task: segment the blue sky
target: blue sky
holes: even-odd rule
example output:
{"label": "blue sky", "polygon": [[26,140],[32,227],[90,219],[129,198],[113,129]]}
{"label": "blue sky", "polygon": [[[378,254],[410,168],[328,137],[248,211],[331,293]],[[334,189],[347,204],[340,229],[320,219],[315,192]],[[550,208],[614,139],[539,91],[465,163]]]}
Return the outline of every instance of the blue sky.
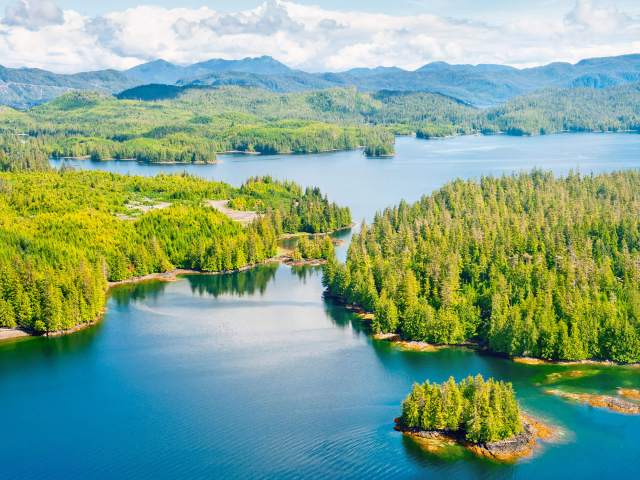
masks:
{"label": "blue sky", "polygon": [[530,1],[496,0],[218,0],[151,0],[147,1],[117,0],[94,2],[83,0],[0,0],[0,63],[10,67],[33,66],[63,73],[105,68],[123,69],[159,58],[182,64],[217,58],[234,59],[267,54],[293,67],[311,71],[338,71],[356,67],[396,66],[412,70],[430,62],[508,64],[519,68],[559,61],[575,62],[584,58],[640,52],[640,0],[546,0]]}

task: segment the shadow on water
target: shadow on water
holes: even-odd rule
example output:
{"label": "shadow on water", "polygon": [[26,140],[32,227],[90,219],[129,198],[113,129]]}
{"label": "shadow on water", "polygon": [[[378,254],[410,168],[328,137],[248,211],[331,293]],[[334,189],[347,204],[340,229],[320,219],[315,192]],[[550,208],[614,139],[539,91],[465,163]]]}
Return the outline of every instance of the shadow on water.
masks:
{"label": "shadow on water", "polygon": [[323,296],[323,301],[325,312],[331,320],[335,326],[342,328],[350,328],[356,333],[370,335],[371,333],[371,329],[368,323],[359,318],[356,314],[346,308],[341,304],[326,296]]}
{"label": "shadow on water", "polygon": [[[73,334],[57,337],[40,337],[24,338],[14,342],[3,342],[0,346],[0,354],[11,360],[0,362],[0,377],[13,373],[26,370],[30,364],[36,365],[45,362],[52,364],[59,360],[65,360],[86,352],[93,344],[104,326],[103,321]],[[16,365],[20,365],[20,370],[16,370]]]}

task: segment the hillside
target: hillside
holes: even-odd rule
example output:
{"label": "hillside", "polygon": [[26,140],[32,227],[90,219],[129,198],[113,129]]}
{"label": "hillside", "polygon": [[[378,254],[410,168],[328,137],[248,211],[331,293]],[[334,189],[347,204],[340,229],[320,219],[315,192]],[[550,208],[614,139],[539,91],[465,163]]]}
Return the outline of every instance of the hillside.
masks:
{"label": "hillside", "polygon": [[69,75],[57,74],[43,70],[26,68],[13,69],[0,66],[0,104],[22,109],[51,100],[71,90],[95,90],[109,93],[119,91],[132,86],[136,83],[122,72],[111,70],[81,73]]}
{"label": "hillside", "polygon": [[480,110],[454,98],[432,93],[385,91],[364,94],[353,87],[291,93],[276,93],[256,88],[151,85],[134,88],[120,99],[97,92],[72,92],[24,112],[4,107],[0,113],[0,168],[9,170],[45,164],[48,156],[90,157],[95,160],[115,159],[135,159],[145,162],[207,163],[216,161],[216,153],[231,151],[253,152],[266,154],[289,153],[311,153],[367,147],[364,151],[373,156],[393,153],[394,134],[415,134],[421,138],[480,133],[487,134],[532,135],[584,131],[607,132],[640,130],[640,83],[601,89],[584,88],[544,90],[516,98],[499,107]]}
{"label": "hillside", "polygon": [[576,64],[555,63],[533,68],[519,69],[502,65],[451,65],[444,62],[433,62],[411,71],[393,67],[358,68],[340,72],[326,72],[310,73],[293,69],[268,56],[235,60],[214,59],[184,66],[160,60],[143,64],[122,72],[110,70],[69,75],[62,75],[36,69],[12,69],[0,67],[0,104],[23,108],[45,102],[72,89],[85,90],[96,90],[113,93],[148,84],[177,85],[181,87],[198,86],[237,86],[257,88],[283,93],[352,86],[363,92],[376,92],[382,90],[431,92],[443,94],[480,107],[496,106],[518,96],[542,89],[555,88],[606,88],[640,81],[640,54],[582,60]]}

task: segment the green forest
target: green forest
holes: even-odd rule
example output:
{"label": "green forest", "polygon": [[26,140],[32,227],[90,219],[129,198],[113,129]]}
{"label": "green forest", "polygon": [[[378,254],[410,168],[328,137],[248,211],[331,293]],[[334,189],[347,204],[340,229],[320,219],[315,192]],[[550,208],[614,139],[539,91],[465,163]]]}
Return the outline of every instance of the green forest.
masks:
{"label": "green forest", "polygon": [[507,439],[521,433],[523,429],[519,406],[511,383],[507,383],[490,378],[485,381],[480,374],[475,377],[469,377],[457,383],[453,377],[441,384],[426,382],[422,384],[414,384],[411,392],[402,403],[402,413],[399,423],[406,428],[427,431],[439,431],[463,434],[466,440],[475,443],[483,443]]}
{"label": "green forest", "polygon": [[363,225],[360,233],[353,238],[345,266],[332,260],[325,267],[324,282],[331,294],[375,314],[373,331],[399,333],[403,338],[441,344],[475,343],[494,352],[512,356],[530,356],[553,360],[607,359],[623,363],[640,362],[640,172],[632,171],[585,176],[574,173],[560,179],[547,172],[535,171],[528,174],[452,182],[410,206],[405,201],[376,215],[373,225]]}
{"label": "green forest", "polygon": [[83,157],[95,160],[130,159],[146,162],[215,163],[217,154],[230,151],[269,154],[296,153],[313,153],[362,147],[368,156],[384,156],[394,154],[394,134],[414,134],[424,139],[461,134],[486,134],[533,135],[563,132],[598,131],[640,131],[640,85],[632,84],[602,89],[579,88],[566,90],[550,89],[519,97],[493,109],[478,109],[453,98],[434,93],[384,91],[369,93],[350,88],[338,88],[298,93],[276,93],[254,88],[231,87],[184,89],[179,95],[152,101],[120,99],[103,94],[87,92],[68,93],[48,103],[23,111],[0,106],[0,169],[9,169],[7,158],[14,158],[12,168],[31,166],[48,157]]}
{"label": "green forest", "polygon": [[[329,202],[317,189],[303,190],[295,184],[275,181],[270,178],[254,178],[240,188],[187,175],[161,175],[154,177],[125,176],[99,172],[79,172],[64,170],[58,171],[0,173],[0,327],[18,327],[38,333],[56,331],[95,321],[104,307],[107,282],[125,280],[133,277],[180,268],[214,272],[230,271],[262,262],[277,255],[277,238],[284,233],[302,231],[313,232],[334,230],[351,224],[350,212]],[[234,206],[258,206],[262,215],[251,225],[243,227],[207,204],[208,200],[230,199]]]}

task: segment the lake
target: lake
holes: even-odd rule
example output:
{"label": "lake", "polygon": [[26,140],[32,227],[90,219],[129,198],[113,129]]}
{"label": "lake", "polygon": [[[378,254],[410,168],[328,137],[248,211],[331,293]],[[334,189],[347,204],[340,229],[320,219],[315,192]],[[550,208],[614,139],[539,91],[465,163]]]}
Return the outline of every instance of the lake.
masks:
{"label": "lake", "polygon": [[[324,299],[319,269],[267,265],[246,272],[217,276],[188,275],[172,283],[153,282],[119,287],[111,292],[104,321],[96,326],[64,338],[35,338],[0,344],[0,403],[4,441],[0,453],[0,478],[361,478],[544,478],[570,476],[577,478],[636,477],[640,474],[640,419],[566,402],[543,393],[551,385],[578,391],[614,392],[617,387],[640,388],[640,369],[596,366],[569,367],[524,365],[462,349],[446,349],[431,353],[405,352],[369,337],[363,324],[348,311]],[[405,199],[411,201],[452,179],[540,168],[563,174],[571,170],[589,173],[640,167],[640,135],[578,134],[527,138],[503,137],[462,137],[432,141],[398,138],[395,158],[366,159],[360,151],[301,156],[222,156],[220,164],[205,166],[142,165],[132,162],[64,161],[73,166],[144,175],[184,171],[237,185],[250,176],[267,174],[319,187],[333,200],[351,207],[355,219],[371,219],[376,211]],[[544,445],[535,457],[514,465],[498,464],[460,452],[446,458],[425,453],[413,442],[393,430],[393,418],[400,414],[400,403],[415,381],[441,381],[479,373],[513,382],[523,408],[562,428],[562,442]],[[573,369],[584,370],[588,375],[551,382],[548,374]]]}

